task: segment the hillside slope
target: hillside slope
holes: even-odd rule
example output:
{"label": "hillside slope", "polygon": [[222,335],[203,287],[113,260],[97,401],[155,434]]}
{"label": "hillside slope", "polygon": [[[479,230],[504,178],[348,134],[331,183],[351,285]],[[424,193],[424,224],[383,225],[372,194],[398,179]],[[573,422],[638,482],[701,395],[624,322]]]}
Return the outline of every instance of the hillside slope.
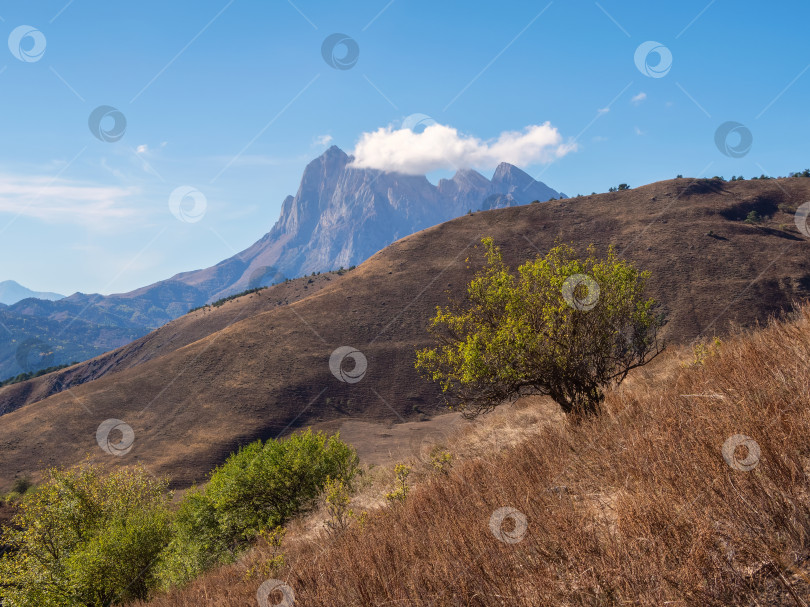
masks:
{"label": "hillside slope", "polygon": [[[136,605],[155,607],[235,607],[251,603],[267,577],[282,580],[295,593],[295,602],[309,607],[458,606],[676,605],[685,607],[766,606],[803,606],[810,602],[810,415],[810,305],[789,321],[774,323],[764,329],[727,337],[698,363],[689,348],[672,349],[648,367],[634,370],[620,388],[607,391],[604,414],[575,425],[548,419],[539,405],[520,401],[476,420],[459,434],[441,439],[441,452],[453,455],[440,474],[427,456],[409,455],[411,491],[404,503],[382,508],[381,497],[393,486],[393,473],[376,486],[364,482],[350,505],[365,521],[335,534],[322,524],[331,518],[326,509],[290,523],[281,549],[261,541],[234,564],[217,567],[190,584]],[[269,572],[262,568],[282,551],[283,563]]]}
{"label": "hillside slope", "polygon": [[[75,387],[3,416],[0,425],[0,465],[7,485],[13,477],[48,465],[73,463],[88,453],[123,463],[144,462],[154,473],[170,475],[178,487],[196,481],[241,443],[258,438],[274,437],[304,425],[350,417],[395,422],[440,410],[436,387],[418,378],[413,368],[413,349],[430,343],[424,328],[436,305],[446,301],[448,292],[458,298],[480,259],[474,248],[483,235],[493,236],[512,265],[547,250],[558,239],[582,247],[593,241],[600,253],[613,244],[621,254],[652,272],[651,291],[669,313],[666,335],[677,342],[724,331],[730,322],[750,324],[785,310],[810,294],[810,243],[794,228],[792,209],[810,198],[810,179],[793,178],[782,180],[732,182],[681,179],[661,182],[627,191],[477,213],[430,228],[391,245],[354,270],[303,299],[243,318],[167,354]],[[123,458],[110,458],[96,444],[96,428],[108,418],[122,419],[134,429],[134,448]],[[342,383],[330,370],[330,355],[342,345],[359,349],[368,361],[366,374],[358,383]],[[766,219],[756,226],[742,222],[753,209]]]}
{"label": "hillside slope", "polygon": [[109,374],[133,367],[157,357],[164,356],[178,349],[226,327],[234,322],[281,305],[285,305],[316,292],[341,275],[337,271],[299,279],[271,286],[261,291],[226,302],[218,307],[206,306],[193,311],[142,337],[101,355],[59,371],[19,383],[0,388],[0,416],[27,404],[40,401],[51,395]]}

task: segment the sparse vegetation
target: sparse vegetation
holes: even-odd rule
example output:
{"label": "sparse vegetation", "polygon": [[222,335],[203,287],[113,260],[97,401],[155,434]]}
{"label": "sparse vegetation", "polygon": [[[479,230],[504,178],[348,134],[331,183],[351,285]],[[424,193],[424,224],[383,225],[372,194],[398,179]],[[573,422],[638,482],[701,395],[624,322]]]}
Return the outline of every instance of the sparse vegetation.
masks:
{"label": "sparse vegetation", "polygon": [[323,494],[324,503],[329,517],[325,524],[327,528],[333,533],[341,533],[347,529],[351,523],[356,517],[354,512],[350,507],[351,491],[349,486],[342,478],[334,479],[328,478],[325,484]]}
{"label": "sparse vegetation", "polygon": [[0,387],[2,387],[26,381],[30,379],[38,377],[76,365],[79,362],[76,361],[66,364],[52,366],[36,371],[26,372],[0,382]]}
{"label": "sparse vegetation", "polygon": [[217,300],[209,304],[193,308],[189,310],[189,313],[209,307],[217,308],[232,300],[248,295],[260,292],[268,287],[257,287],[255,288],[251,288],[229,296]]}
{"label": "sparse vegetation", "polygon": [[408,478],[412,470],[410,466],[403,464],[397,464],[395,467],[395,486],[393,490],[385,495],[385,497],[389,503],[394,504],[402,502],[406,499],[410,490],[410,486],[408,484]]}
{"label": "sparse vegetation", "polygon": [[504,263],[500,251],[488,237],[483,242],[487,263],[467,287],[467,304],[438,309],[429,327],[439,346],[417,352],[416,367],[426,377],[439,383],[450,405],[472,416],[488,411],[504,402],[529,394],[548,394],[568,413],[579,415],[596,412],[603,397],[603,388],[612,383],[620,383],[631,369],[644,365],[657,355],[663,347],[657,337],[662,321],[655,313],[655,301],[643,298],[648,274],[619,259],[611,248],[605,259],[598,259],[593,248],[589,248],[587,258],[580,260],[571,246],[557,245],[544,256],[522,264],[515,276]]}
{"label": "sparse vegetation", "polygon": [[756,224],[761,222],[762,218],[760,214],[755,210],[751,210],[747,215],[744,222],[748,224]]}

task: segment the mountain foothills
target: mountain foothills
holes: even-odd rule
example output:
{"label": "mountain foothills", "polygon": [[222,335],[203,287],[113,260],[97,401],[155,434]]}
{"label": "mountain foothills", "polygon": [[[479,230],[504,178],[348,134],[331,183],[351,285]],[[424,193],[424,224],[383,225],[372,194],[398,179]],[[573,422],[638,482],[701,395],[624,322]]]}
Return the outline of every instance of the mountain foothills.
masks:
{"label": "mountain foothills", "polygon": [[[414,350],[432,344],[426,328],[438,305],[463,298],[469,278],[482,265],[481,237],[491,236],[512,268],[561,242],[570,243],[582,253],[591,242],[600,256],[612,245],[620,255],[652,273],[648,287],[668,319],[663,335],[671,342],[686,342],[724,333],[733,324],[754,325],[810,296],[810,241],[794,224],[795,209],[810,198],[810,179],[796,177],[776,180],[673,179],[629,190],[471,213],[398,240],[352,270],[301,278],[186,314],[134,342],[86,362],[0,389],[0,468],[6,471],[0,483],[9,486],[15,476],[33,475],[47,466],[73,464],[87,456],[115,464],[144,463],[152,473],[171,477],[178,488],[200,481],[235,448],[255,439],[276,437],[306,426],[334,431],[346,418],[392,423],[422,419],[444,409],[436,385],[419,377],[414,368]],[[437,196],[451,191],[459,211],[470,204],[464,194],[493,186],[466,172],[433,188],[418,179],[354,174],[345,155],[333,149],[308,167],[299,195],[285,202],[283,218],[249,262],[229,261],[234,285],[261,264],[308,270],[320,258],[346,265],[375,246],[359,236],[396,204],[413,227],[437,220],[432,204],[414,205],[416,187]],[[114,458],[100,449],[96,430],[107,420],[120,420],[132,427],[132,449]],[[363,231],[349,225],[353,208],[365,204]],[[331,244],[326,225],[353,237]],[[346,192],[367,192],[345,204]],[[209,286],[217,282],[217,270],[208,269]],[[498,204],[517,198],[508,190]]]}
{"label": "mountain foothills", "polygon": [[277,283],[289,278],[356,265],[396,240],[471,211],[506,207],[565,197],[511,164],[501,163],[490,180],[474,170],[462,170],[434,186],[423,176],[404,175],[351,167],[353,158],[334,146],[306,167],[297,194],[284,199],[280,218],[270,232],[246,250],[210,268],[183,273],[128,293],[105,296],[79,293],[51,302],[23,298],[58,299],[13,288],[14,284],[0,283],[0,302],[12,304],[0,309],[0,320],[12,337],[0,341],[0,380],[42,368],[90,358],[134,340],[197,307],[248,289]]}

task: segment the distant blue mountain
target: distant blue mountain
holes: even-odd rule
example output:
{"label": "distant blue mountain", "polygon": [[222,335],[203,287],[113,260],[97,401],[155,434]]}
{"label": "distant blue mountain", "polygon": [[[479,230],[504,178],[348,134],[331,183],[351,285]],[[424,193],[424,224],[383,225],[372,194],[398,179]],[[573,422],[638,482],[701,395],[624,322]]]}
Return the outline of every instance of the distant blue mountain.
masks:
{"label": "distant blue mountain", "polygon": [[66,296],[57,293],[49,292],[37,292],[29,289],[12,280],[0,281],[0,303],[8,305],[12,305],[26,298],[35,298],[52,301],[62,299]]}

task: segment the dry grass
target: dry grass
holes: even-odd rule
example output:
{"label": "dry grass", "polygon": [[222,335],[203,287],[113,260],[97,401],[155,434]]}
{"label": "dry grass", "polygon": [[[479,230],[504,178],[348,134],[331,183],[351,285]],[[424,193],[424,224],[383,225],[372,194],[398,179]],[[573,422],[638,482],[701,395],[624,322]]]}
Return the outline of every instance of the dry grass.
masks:
{"label": "dry grass", "polygon": [[[810,307],[804,307],[794,320],[728,339],[701,364],[684,366],[690,357],[686,349],[671,351],[652,369],[643,369],[607,398],[606,415],[578,424],[530,424],[531,408],[510,412],[522,422],[500,427],[509,436],[499,445],[497,422],[467,431],[453,449],[461,453],[449,475],[425,472],[403,505],[374,510],[362,528],[356,526],[338,536],[287,533],[284,567],[258,575],[247,571],[270,558],[270,548],[259,546],[237,564],[216,570],[187,587],[156,598],[151,607],[257,605],[256,591],[266,576],[283,580],[294,590],[297,606],[464,605],[806,605],[810,600],[807,566],[810,555],[810,498],[807,481],[810,452]],[[505,505],[521,511],[529,525],[524,536],[512,544],[498,540],[489,527],[492,513]],[[735,434],[753,437],[761,452],[757,465],[748,471],[735,469],[723,458],[722,445]],[[732,462],[747,461],[746,447],[739,447]]]}

